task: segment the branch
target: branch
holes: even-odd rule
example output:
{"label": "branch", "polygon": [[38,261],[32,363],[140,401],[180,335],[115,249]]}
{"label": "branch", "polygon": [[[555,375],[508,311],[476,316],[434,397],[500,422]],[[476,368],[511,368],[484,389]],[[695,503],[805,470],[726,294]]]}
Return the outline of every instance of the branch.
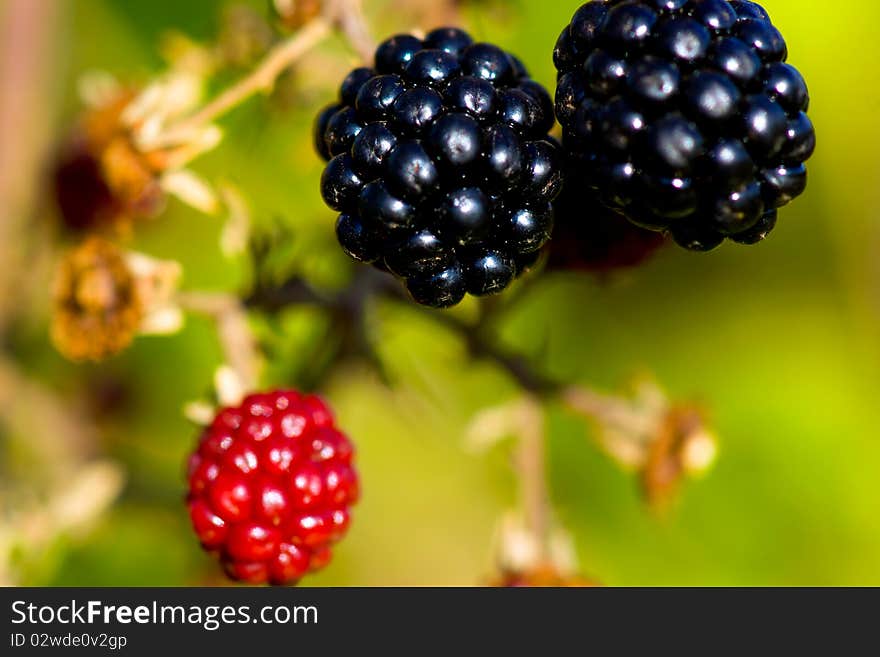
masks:
{"label": "branch", "polygon": [[178,294],[177,303],[186,310],[211,317],[217,325],[218,337],[222,346],[226,362],[235,370],[243,387],[248,391],[253,390],[258,384],[260,365],[260,358],[257,342],[249,326],[244,305],[238,298],[231,294],[191,292]]}
{"label": "branch", "polygon": [[217,97],[194,114],[170,127],[149,144],[152,149],[171,146],[187,141],[198,130],[257,93],[271,91],[279,75],[307,53],[331,33],[331,26],[325,17],[319,17],[306,25],[294,35],[274,47],[251,73],[221,93]]}
{"label": "branch", "polygon": [[470,353],[476,358],[491,361],[507,372],[523,389],[539,397],[553,396],[563,385],[538,371],[527,357],[505,348],[499,344],[497,336],[491,335],[487,326],[487,320],[483,319],[476,323],[471,324],[445,312],[428,311],[426,314],[438,323],[458,333],[465,342]]}
{"label": "branch", "polygon": [[527,528],[534,538],[537,550],[537,562],[542,563],[548,559],[550,548],[551,517],[550,498],[546,475],[546,449],[544,416],[540,399],[529,396],[522,405],[519,432],[519,448],[517,457],[522,508]]}

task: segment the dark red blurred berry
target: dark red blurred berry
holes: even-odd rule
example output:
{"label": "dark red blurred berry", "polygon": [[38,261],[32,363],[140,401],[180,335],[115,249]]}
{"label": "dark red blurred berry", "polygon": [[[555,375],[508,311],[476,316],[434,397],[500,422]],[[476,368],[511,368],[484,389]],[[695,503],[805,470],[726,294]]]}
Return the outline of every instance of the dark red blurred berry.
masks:
{"label": "dark red blurred berry", "polygon": [[557,220],[552,239],[548,247],[547,270],[572,270],[603,275],[642,264],[656,254],[669,240],[661,233],[647,230],[633,224],[620,214],[604,206],[597,201],[585,202],[582,189],[565,190],[555,203]]}
{"label": "dark red blurred berry", "polygon": [[192,525],[204,549],[217,553],[227,574],[234,579],[251,583],[292,584],[309,572],[325,567],[331,559],[330,547],[346,533],[350,520],[350,507],[359,497],[359,478],[352,464],[353,448],[347,437],[335,427],[333,416],[321,398],[290,391],[249,395],[239,407],[222,409],[201,436],[198,447],[189,460],[189,493],[187,499]]}
{"label": "dark red blurred berry", "polygon": [[69,144],[60,155],[53,172],[53,186],[60,213],[66,227],[76,232],[81,232],[99,225],[109,224],[122,209],[105,180],[100,163],[84,144],[77,142]]}

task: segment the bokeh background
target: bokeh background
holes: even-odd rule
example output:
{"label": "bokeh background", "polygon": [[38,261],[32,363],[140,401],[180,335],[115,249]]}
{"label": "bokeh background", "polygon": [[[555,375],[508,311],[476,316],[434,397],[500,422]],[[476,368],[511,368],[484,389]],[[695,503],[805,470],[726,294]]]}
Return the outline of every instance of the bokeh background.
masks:
{"label": "bokeh background", "polygon": [[[559,519],[573,534],[582,571],[610,585],[880,585],[880,131],[875,129],[880,102],[878,2],[857,0],[831,6],[811,0],[766,0],[765,6],[789,43],[790,60],[808,80],[819,143],[806,194],[784,210],[772,238],[755,248],[727,245],[706,256],[671,248],[638,270],[603,282],[585,275],[551,275],[536,284],[511,315],[504,337],[556,376],[613,390],[638,373],[650,372],[672,396],[702,400],[721,442],[717,465],[704,479],[688,483],[673,511],[660,519],[647,512],[632,478],[595,447],[587,424],[558,408],[550,409],[549,478]],[[75,447],[27,420],[43,412],[17,404],[16,382],[0,376],[0,496],[0,547],[8,581],[33,585],[182,585],[218,582],[215,562],[197,547],[184,507],[183,463],[197,432],[181,413],[183,402],[205,396],[222,354],[210,322],[193,317],[175,337],[138,339],[126,353],[102,365],[71,365],[53,350],[47,338],[48,278],[38,252],[13,266],[26,269],[4,341],[6,354],[29,378],[90,418],[90,428]],[[308,585],[466,585],[485,582],[493,570],[491,540],[498,517],[516,503],[516,485],[503,448],[477,455],[463,448],[463,431],[477,410],[512,398],[517,389],[490,364],[470,363],[458,338],[409,312],[388,310],[381,316],[380,348],[398,384],[390,391],[360,367],[339,370],[323,390],[357,444],[364,496],[331,567],[306,581]],[[18,201],[32,188],[29,204],[0,197],[0,223],[27,212],[29,230],[42,231],[54,221],[44,157],[78,112],[77,79],[96,68],[135,83],[147,81],[164,68],[158,45],[170,29],[207,42],[216,35],[223,4],[209,0],[59,0],[51,5],[52,38],[30,46],[48,64],[39,76],[1,89],[36,99],[30,121],[17,125],[22,152],[8,152],[0,178],[27,173],[14,187]],[[223,145],[194,164],[205,177],[230,180],[244,190],[258,220],[289,225],[297,238],[289,262],[321,284],[337,285],[352,269],[334,245],[333,220],[316,191],[321,165],[311,148],[311,118],[354,59],[337,39],[323,48],[320,64],[303,70],[286,105],[256,98],[221,121],[227,135]],[[49,494],[53,461],[73,451],[119,464],[126,481],[116,502],[75,531],[44,532],[33,545],[16,543],[12,520]],[[186,289],[233,290],[245,284],[247,267],[217,255],[220,222],[173,201],[161,218],[137,230],[135,249],[184,263]],[[478,2],[464,9],[465,28],[520,55],[540,82],[553,86],[552,48],[579,2],[568,0]],[[280,318],[286,349],[266,376],[278,383],[322,332],[311,313],[293,310]],[[418,10],[388,9],[389,0],[366,0],[376,36],[418,27]]]}

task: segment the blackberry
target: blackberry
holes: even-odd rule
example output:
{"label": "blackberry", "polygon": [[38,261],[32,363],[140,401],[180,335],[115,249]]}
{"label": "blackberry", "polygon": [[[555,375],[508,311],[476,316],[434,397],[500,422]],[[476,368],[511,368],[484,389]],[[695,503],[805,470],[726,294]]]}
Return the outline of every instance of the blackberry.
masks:
{"label": "blackberry", "polygon": [[553,56],[558,72],[555,112],[563,128],[563,144],[583,186],[593,189],[602,202],[642,228],[669,233],[678,244],[692,250],[712,250],[726,239],[749,244],[763,240],[776,223],[777,210],[804,192],[807,176],[804,164],[815,148],[815,131],[806,113],[810,99],[801,74],[787,62],[786,42],[759,4],[743,0],[594,0],[580,7],[560,37]]}
{"label": "blackberry", "polygon": [[420,304],[436,307],[454,307],[468,293],[477,296],[499,293],[537,259],[553,228],[553,202],[562,184],[561,152],[547,134],[554,124],[553,102],[546,90],[530,78],[519,60],[492,44],[474,43],[468,33],[455,28],[440,28],[421,39],[407,35],[393,36],[378,47],[373,68],[356,68],[342,83],[338,100],[320,113],[315,125],[316,151],[328,162],[322,177],[322,194],[327,204],[339,213],[336,229],[340,245],[352,258],[388,271],[404,281],[411,296]]}

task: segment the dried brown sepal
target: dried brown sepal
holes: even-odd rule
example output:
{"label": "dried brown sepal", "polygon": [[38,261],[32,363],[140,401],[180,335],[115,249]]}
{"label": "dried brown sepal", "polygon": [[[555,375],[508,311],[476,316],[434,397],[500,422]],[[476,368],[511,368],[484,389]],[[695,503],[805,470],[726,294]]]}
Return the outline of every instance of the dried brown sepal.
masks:
{"label": "dried brown sepal", "polygon": [[136,277],[128,265],[123,252],[113,244],[100,238],[92,237],[67,254],[59,265],[54,282],[53,297],[54,304],[51,328],[52,341],[63,355],[74,361],[102,360],[123,350],[130,345],[137,333],[144,314],[144,308]]}
{"label": "dried brown sepal", "polygon": [[716,441],[713,435],[707,430],[703,415],[697,408],[684,406],[670,409],[660,426],[654,439],[649,446],[646,459],[640,474],[640,483],[643,494],[649,506],[658,511],[664,510],[675,498],[682,481],[689,475],[701,471],[710,464],[714,457]]}

